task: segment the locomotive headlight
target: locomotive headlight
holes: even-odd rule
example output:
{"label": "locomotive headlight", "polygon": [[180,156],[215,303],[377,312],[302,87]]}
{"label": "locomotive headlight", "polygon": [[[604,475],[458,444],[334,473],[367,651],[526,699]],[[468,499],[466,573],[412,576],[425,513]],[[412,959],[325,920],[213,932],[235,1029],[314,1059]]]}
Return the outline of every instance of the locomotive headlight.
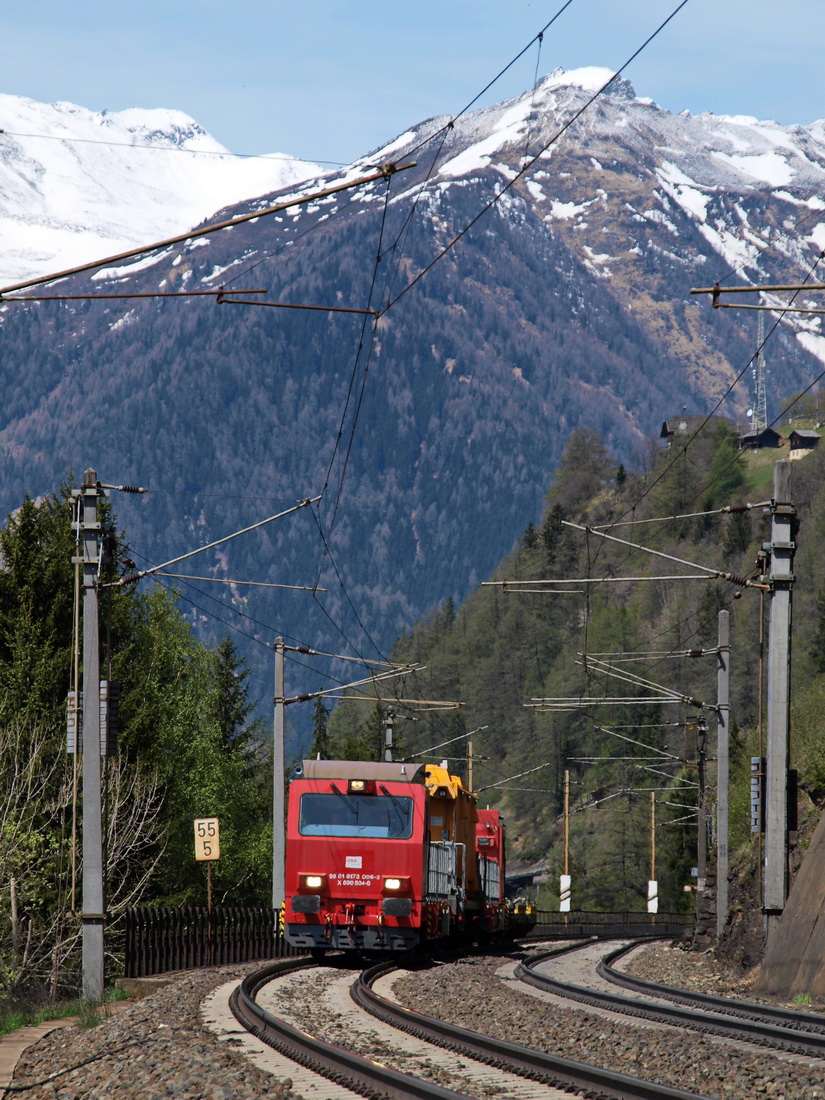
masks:
{"label": "locomotive headlight", "polygon": [[386,877],[383,884],[384,890],[394,892],[408,890],[410,881],[408,877]]}
{"label": "locomotive headlight", "polygon": [[325,876],[319,875],[302,875],[300,878],[300,887],[306,889],[312,889],[316,890],[321,888],[324,884]]}
{"label": "locomotive headlight", "polygon": [[361,794],[374,795],[376,792],[375,780],[355,779],[348,780],[348,793],[353,794]]}

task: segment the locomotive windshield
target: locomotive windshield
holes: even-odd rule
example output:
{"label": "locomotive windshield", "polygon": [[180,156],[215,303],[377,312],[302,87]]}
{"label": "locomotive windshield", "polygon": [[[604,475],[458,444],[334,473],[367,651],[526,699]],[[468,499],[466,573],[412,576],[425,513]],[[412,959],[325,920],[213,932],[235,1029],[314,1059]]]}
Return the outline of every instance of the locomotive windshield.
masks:
{"label": "locomotive windshield", "polygon": [[305,794],[301,796],[299,830],[300,834],[306,836],[349,837],[364,837],[398,839],[409,838],[412,834],[413,817],[412,812],[413,801],[411,797],[367,795],[347,796],[342,793],[325,794]]}

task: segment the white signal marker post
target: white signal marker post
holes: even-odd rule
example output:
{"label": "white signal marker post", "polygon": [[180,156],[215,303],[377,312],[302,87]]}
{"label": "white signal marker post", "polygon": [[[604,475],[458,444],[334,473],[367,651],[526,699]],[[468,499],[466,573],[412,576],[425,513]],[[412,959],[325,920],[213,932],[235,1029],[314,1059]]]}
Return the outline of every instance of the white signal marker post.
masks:
{"label": "white signal marker post", "polygon": [[564,874],[560,876],[560,912],[569,913],[571,900],[571,876]]}
{"label": "white signal marker post", "polygon": [[[571,901],[571,876],[569,872],[569,787],[570,783],[569,770],[565,770],[564,774],[563,833],[563,872],[560,878],[560,912],[569,913]],[[567,923],[567,917],[564,922]]]}
{"label": "white signal marker post", "polygon": [[650,791],[650,874],[648,882],[647,905],[647,912],[653,916],[652,923],[655,923],[655,916],[658,912],[658,884],[656,878],[655,819],[655,791]]}

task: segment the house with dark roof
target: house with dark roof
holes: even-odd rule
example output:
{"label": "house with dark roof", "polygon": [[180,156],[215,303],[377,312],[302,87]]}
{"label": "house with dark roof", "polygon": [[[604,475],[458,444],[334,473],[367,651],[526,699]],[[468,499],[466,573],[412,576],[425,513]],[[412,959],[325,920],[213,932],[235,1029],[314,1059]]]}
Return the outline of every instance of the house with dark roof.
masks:
{"label": "house with dark roof", "polygon": [[741,449],[752,449],[777,448],[781,446],[783,441],[781,435],[772,428],[768,427],[759,431],[752,430],[739,436],[739,445]]}
{"label": "house with dark roof", "polygon": [[735,422],[727,417],[720,416],[694,415],[683,413],[669,418],[663,422],[660,437],[670,443],[674,436],[683,435],[689,437],[701,429],[705,431],[711,431],[719,426],[724,426],[732,430],[736,427]]}
{"label": "house with dark roof", "polygon": [[808,453],[814,448],[818,446],[820,439],[820,435],[816,430],[800,429],[794,429],[790,434],[788,438],[790,451],[788,456],[793,459],[800,457]]}

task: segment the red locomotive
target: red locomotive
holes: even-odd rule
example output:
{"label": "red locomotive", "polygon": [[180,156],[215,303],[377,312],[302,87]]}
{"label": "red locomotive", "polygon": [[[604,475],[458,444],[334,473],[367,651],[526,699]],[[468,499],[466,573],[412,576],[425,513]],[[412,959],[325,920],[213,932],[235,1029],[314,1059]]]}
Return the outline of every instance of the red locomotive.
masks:
{"label": "red locomotive", "polygon": [[465,789],[459,777],[450,775],[446,762],[441,765],[305,760],[301,777],[291,782],[288,811],[284,925],[287,942],[320,953],[328,949],[392,952],[406,951],[446,937],[468,941],[505,929],[508,909],[504,900],[504,825],[497,810],[477,810],[475,796]]}

